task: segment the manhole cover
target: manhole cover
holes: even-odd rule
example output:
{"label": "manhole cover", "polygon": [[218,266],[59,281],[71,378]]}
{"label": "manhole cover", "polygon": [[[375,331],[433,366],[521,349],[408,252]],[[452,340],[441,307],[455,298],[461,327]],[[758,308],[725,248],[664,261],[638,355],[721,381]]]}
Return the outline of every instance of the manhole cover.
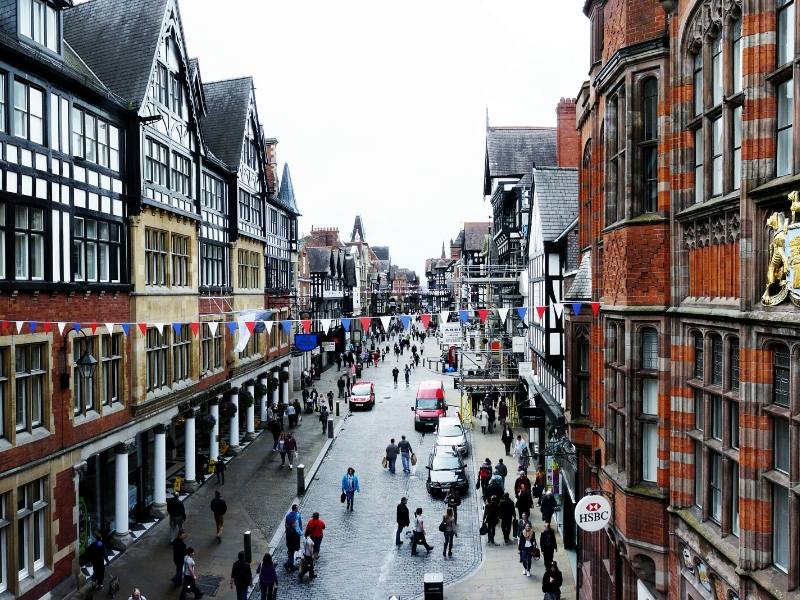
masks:
{"label": "manhole cover", "polygon": [[201,593],[208,596],[215,597],[224,578],[215,576],[205,575],[201,575],[196,579],[197,586]]}

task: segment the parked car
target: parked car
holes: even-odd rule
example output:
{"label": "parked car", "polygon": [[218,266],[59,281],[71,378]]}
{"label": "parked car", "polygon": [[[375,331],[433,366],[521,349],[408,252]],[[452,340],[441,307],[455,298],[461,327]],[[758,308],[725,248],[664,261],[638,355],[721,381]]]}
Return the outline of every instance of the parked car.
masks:
{"label": "parked car", "polygon": [[444,496],[454,487],[458,488],[462,495],[467,494],[469,489],[465,464],[460,455],[440,450],[441,447],[434,447],[434,451],[430,455],[427,467],[428,475],[426,486],[429,494]]}
{"label": "parked car", "polygon": [[468,445],[465,432],[458,417],[440,417],[437,426],[437,436],[435,444],[438,446],[446,446],[455,447],[462,456],[468,455]]}
{"label": "parked car", "polygon": [[352,410],[357,407],[365,407],[371,410],[375,405],[375,391],[374,384],[369,381],[358,381],[352,386],[351,395],[349,399],[349,408]]}
{"label": "parked car", "polygon": [[415,430],[426,429],[435,429],[439,418],[446,416],[447,408],[445,397],[444,384],[440,381],[433,380],[431,381],[424,381],[419,384],[415,404],[411,409],[414,414],[414,424]]}

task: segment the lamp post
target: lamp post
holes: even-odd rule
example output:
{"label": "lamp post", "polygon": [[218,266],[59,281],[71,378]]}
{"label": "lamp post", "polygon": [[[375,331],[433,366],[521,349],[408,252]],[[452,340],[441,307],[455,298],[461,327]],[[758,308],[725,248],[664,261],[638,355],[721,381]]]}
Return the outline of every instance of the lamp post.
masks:
{"label": "lamp post", "polygon": [[[89,351],[88,343],[85,350],[75,364],[82,379],[87,380],[92,378],[97,367],[98,361]],[[69,362],[67,352],[67,338],[65,335],[63,348],[64,358],[64,371],[61,376],[61,386],[63,390],[69,388]],[[87,339],[90,337],[81,329],[73,329],[81,334]]]}

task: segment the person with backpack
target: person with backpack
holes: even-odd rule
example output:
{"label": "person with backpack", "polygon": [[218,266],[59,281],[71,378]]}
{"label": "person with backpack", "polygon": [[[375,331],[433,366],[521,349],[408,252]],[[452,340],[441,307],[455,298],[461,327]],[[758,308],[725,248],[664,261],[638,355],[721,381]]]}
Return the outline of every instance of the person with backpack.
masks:
{"label": "person with backpack", "polygon": [[486,487],[486,495],[489,499],[494,496],[498,498],[498,502],[501,497],[502,497],[504,490],[501,476],[496,473],[494,473],[491,477]]}
{"label": "person with backpack", "polygon": [[220,491],[215,491],[215,496],[209,505],[214,517],[216,528],[216,540],[219,545],[221,542],[221,538],[224,528],[224,516],[227,510],[227,505],[225,501],[222,497]]}
{"label": "person with backpack", "polygon": [[230,588],[236,590],[236,596],[237,600],[247,600],[249,587],[251,586],[253,581],[251,568],[249,563],[245,561],[245,551],[240,551],[237,556],[237,560],[233,564],[230,577]]}
{"label": "person with backpack", "polygon": [[261,600],[276,600],[277,594],[276,588],[277,584],[277,574],[271,553],[266,553],[262,561],[258,564],[256,572],[259,576],[259,586],[261,593]]}

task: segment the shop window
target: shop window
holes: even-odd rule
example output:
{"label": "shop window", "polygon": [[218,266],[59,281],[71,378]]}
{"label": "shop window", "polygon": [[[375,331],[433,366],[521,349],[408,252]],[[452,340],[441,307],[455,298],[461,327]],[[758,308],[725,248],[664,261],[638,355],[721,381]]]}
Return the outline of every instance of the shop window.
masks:
{"label": "shop window", "polygon": [[9,561],[9,541],[11,533],[12,518],[10,512],[10,493],[0,494],[0,594],[8,590],[8,586],[9,582],[7,566]]}

